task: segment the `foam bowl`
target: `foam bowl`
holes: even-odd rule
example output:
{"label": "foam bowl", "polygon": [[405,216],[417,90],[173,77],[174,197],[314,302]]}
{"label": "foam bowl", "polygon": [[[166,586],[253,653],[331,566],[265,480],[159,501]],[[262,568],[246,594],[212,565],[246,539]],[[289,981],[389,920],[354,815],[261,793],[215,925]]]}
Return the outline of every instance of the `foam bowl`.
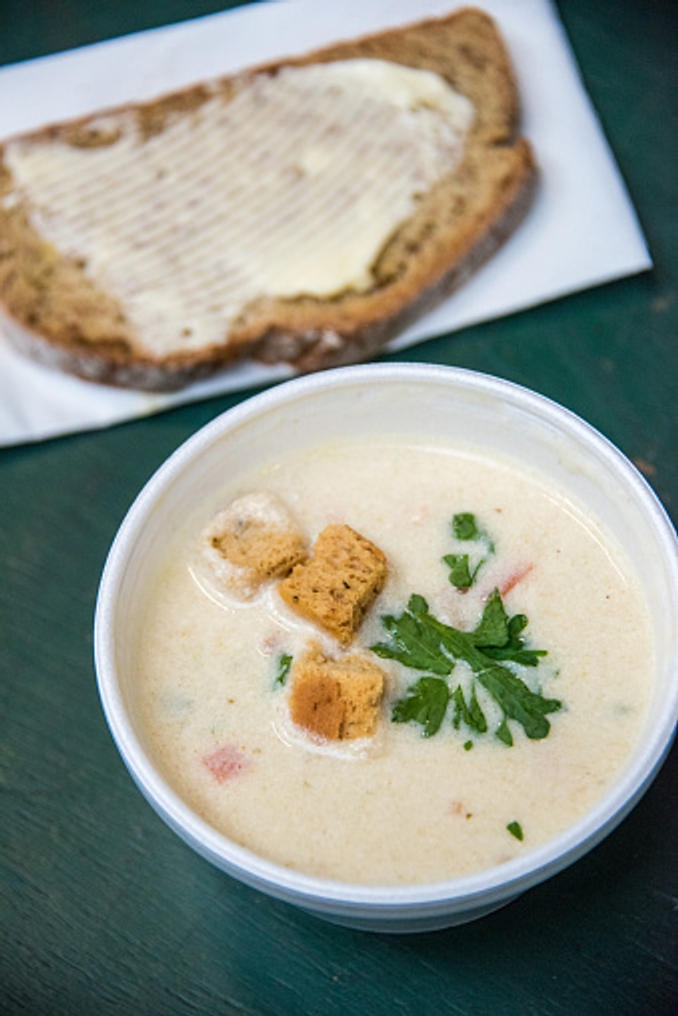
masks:
{"label": "foam bowl", "polygon": [[[596,430],[559,405],[512,383],[461,369],[414,364],[377,364],[339,369],[289,381],[241,403],[203,428],[171,455],[142,490],[124,520],[111,549],[102,576],[95,617],[95,659],[99,693],[112,736],[136,784],[159,815],[190,847],[230,876],[258,890],[335,923],[373,931],[414,932],[448,927],[482,917],[576,861],[609,834],[630,811],[655,777],[672,743],[678,715],[678,543],[674,529],[652,490],[629,460]],[[644,730],[629,762],[598,804],[566,832],[512,861],[471,876],[438,883],[395,887],[349,884],[305,875],[263,859],[226,838],[195,814],[163,779],[146,747],[134,713],[134,660],[129,637],[144,589],[178,517],[226,476],[251,468],[254,463],[317,441],[372,432],[417,433],[478,443],[523,460],[564,486],[603,520],[636,566],[645,590],[656,632],[656,674]]]}

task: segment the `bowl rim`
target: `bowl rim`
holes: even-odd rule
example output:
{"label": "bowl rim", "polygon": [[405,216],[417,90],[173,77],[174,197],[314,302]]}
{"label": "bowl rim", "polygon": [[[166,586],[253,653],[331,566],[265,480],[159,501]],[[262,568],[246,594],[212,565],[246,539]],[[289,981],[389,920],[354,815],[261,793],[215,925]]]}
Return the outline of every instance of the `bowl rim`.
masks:
{"label": "bowl rim", "polygon": [[120,753],[137,786],[162,818],[203,856],[239,880],[290,901],[333,911],[369,908],[370,914],[437,908],[452,911],[517,894],[567,867],[612,832],[647,790],[671,748],[678,719],[678,667],[667,697],[665,710],[651,740],[641,744],[617,779],[594,807],[566,830],[513,860],[464,877],[410,885],[370,885],[315,877],[277,864],[233,842],[197,816],[161,776],[144,749],[127,714],[115,667],[115,620],[117,595],[125,576],[127,560],[155,503],[197,456],[237,428],[300,397],[338,387],[391,382],[436,383],[473,390],[534,410],[540,418],[576,437],[604,458],[640,504],[665,553],[665,564],[678,597],[678,537],[665,508],[638,469],[610,440],[572,411],[542,394],[511,381],[465,368],[430,364],[398,362],[348,366],[284,381],[233,406],[199,429],[168,456],[141,489],[124,517],[108,552],[97,595],[94,620],[94,656],[97,686],[106,721]]}

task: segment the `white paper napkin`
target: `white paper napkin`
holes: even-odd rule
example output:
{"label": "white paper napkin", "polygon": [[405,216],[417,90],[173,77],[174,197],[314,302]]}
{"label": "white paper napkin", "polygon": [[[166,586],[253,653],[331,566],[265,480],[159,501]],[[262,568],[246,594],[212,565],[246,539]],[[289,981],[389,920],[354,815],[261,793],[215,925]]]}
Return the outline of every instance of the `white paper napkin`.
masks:
{"label": "white paper napkin", "polygon": [[[580,78],[558,15],[549,0],[481,0],[480,4],[497,19],[514,61],[524,106],[523,130],[534,146],[543,181],[529,218],[502,250],[448,301],[403,333],[389,346],[393,350],[651,267],[651,261],[629,197]],[[326,43],[451,10],[460,5],[450,0],[347,0],[331,5],[312,0],[262,3],[0,69],[0,137],[123,102],[149,98],[174,88],[258,62],[306,51]],[[10,445],[108,425],[228,391],[239,390],[290,376],[288,369],[247,364],[168,396],[111,389],[70,377],[23,359],[0,335],[0,445]]]}

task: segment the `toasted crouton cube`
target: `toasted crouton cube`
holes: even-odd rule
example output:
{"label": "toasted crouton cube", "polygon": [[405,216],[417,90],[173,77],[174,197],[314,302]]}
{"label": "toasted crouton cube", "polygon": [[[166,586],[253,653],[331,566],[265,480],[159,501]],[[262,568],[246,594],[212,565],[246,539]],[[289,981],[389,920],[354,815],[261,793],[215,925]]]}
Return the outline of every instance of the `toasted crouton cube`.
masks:
{"label": "toasted crouton cube", "polygon": [[294,666],[289,705],[292,721],[297,725],[325,739],[342,740],[371,737],[375,734],[384,690],[385,676],[381,667],[363,654],[354,654],[338,659],[328,659],[318,647],[311,647]]}
{"label": "toasted crouton cube", "polygon": [[385,583],[387,571],[386,558],[382,551],[346,524],[334,524],[326,527],[318,536],[310,559],[295,566],[290,575],[280,583],[279,592],[286,603],[300,615],[313,622],[346,645],[353,639],[367,612]]}
{"label": "toasted crouton cube", "polygon": [[203,557],[210,569],[212,578],[220,588],[242,598],[250,598],[264,582],[286,576],[294,566],[305,560],[308,552],[306,539],[284,504],[271,492],[255,492],[236,499],[224,510],[218,513],[202,534]]}

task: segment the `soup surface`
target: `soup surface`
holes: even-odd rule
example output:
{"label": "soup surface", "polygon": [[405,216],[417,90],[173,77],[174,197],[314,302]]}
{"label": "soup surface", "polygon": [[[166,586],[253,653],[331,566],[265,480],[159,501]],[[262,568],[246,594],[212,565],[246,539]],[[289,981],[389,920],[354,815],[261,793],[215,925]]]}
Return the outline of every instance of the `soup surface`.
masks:
{"label": "soup surface", "polygon": [[[653,637],[643,593],[628,562],[600,525],[561,489],[515,462],[468,447],[395,442],[386,438],[322,445],[273,462],[217,492],[180,526],[146,595],[136,652],[138,711],[144,739],[166,779],[200,816],[237,843],[274,862],[320,877],[381,885],[446,880],[507,862],[566,829],[596,803],[624,765],[640,732],[653,681]],[[283,501],[311,543],[328,524],[344,522],[382,550],[388,562],[387,580],[348,650],[290,609],[282,600],[275,579],[245,600],[214,590],[200,562],[200,534],[216,514],[236,498],[257,491],[273,492]],[[385,690],[374,737],[323,742],[291,723],[288,706],[294,663],[314,641],[330,656],[361,652],[384,668]],[[416,651],[406,662],[408,629],[400,627],[409,604],[440,625],[435,631],[476,633],[491,601],[509,643],[484,665],[475,649],[466,657],[435,648],[432,662],[422,666]]]}

